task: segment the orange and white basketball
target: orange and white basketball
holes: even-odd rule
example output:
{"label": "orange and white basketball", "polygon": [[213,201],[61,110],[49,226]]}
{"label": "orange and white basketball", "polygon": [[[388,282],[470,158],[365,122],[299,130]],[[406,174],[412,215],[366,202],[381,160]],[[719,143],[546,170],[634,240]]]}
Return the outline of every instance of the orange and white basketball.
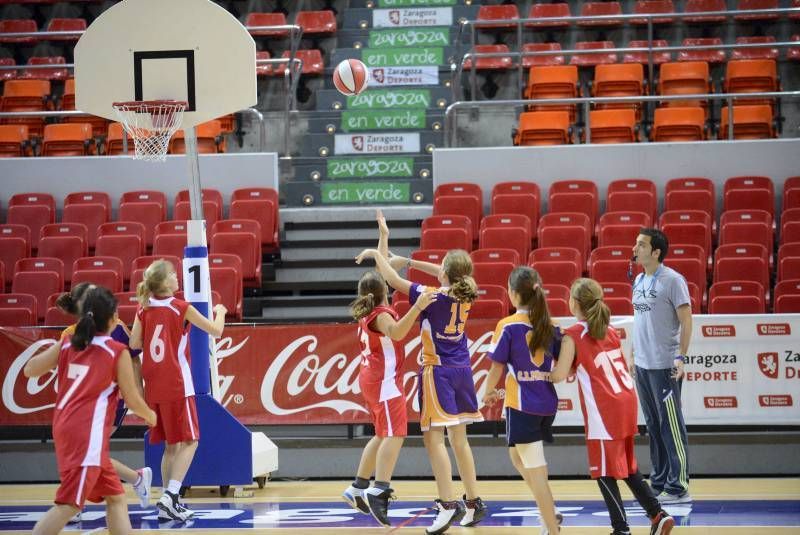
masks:
{"label": "orange and white basketball", "polygon": [[366,89],[369,77],[369,72],[366,66],[362,61],[355,59],[348,59],[339,63],[336,67],[333,74],[333,81],[334,85],[339,92],[346,96],[356,95],[362,92]]}

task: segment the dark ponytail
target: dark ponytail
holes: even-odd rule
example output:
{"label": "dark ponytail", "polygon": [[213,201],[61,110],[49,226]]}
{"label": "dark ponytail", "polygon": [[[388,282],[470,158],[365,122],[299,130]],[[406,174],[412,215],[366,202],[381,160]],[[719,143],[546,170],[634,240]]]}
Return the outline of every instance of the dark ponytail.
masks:
{"label": "dark ponytail", "polygon": [[387,287],[384,279],[378,272],[374,271],[364,273],[359,281],[358,288],[358,296],[350,305],[350,312],[353,318],[358,320],[369,315],[374,309],[377,306],[385,301],[387,293]]}
{"label": "dark ponytail", "polygon": [[59,309],[68,314],[75,316],[79,316],[80,312],[80,304],[87,291],[93,285],[89,282],[82,282],[72,287],[73,288],[68,292],[62,293],[57,299],[55,304]]}
{"label": "dark ponytail", "polygon": [[532,328],[532,332],[529,341],[529,349],[533,355],[538,349],[548,350],[553,338],[553,327],[540,276],[535,269],[525,266],[521,266],[514,269],[509,276],[509,288],[519,294],[520,304],[528,309],[529,318]]}
{"label": "dark ponytail", "polygon": [[82,301],[80,317],[71,340],[71,345],[81,352],[86,348],[97,333],[107,332],[110,328],[117,306],[117,302],[112,293],[104,287],[93,287],[86,291]]}

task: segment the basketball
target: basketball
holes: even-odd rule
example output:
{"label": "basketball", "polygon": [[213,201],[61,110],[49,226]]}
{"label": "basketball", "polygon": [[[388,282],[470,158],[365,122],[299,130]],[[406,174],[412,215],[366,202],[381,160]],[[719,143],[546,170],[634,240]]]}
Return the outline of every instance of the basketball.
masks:
{"label": "basketball", "polygon": [[346,96],[358,95],[366,89],[369,78],[369,73],[367,67],[362,61],[355,59],[348,59],[339,63],[336,67],[333,74],[333,81],[334,85],[339,92]]}

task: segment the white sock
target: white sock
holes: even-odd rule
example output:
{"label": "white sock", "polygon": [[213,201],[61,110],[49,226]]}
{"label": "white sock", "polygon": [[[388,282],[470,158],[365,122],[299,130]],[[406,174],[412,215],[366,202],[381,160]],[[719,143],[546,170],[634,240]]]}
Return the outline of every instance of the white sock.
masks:
{"label": "white sock", "polygon": [[167,489],[167,491],[173,494],[179,494],[182,483],[180,481],[174,480],[170,480]]}
{"label": "white sock", "polygon": [[136,482],[133,483],[134,488],[135,487],[141,484],[143,479],[142,476],[141,472],[137,471],[137,478]]}

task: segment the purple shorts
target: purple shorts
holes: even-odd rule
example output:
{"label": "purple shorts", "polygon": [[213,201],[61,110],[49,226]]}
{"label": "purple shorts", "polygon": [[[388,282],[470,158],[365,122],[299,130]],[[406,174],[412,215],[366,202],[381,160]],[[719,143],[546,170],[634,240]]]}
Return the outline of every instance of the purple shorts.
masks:
{"label": "purple shorts", "polygon": [[421,370],[419,376],[419,384],[420,424],[423,431],[429,430],[431,426],[449,426],[483,421],[483,417],[478,408],[478,404],[471,367],[448,367],[432,365],[425,365]]}

